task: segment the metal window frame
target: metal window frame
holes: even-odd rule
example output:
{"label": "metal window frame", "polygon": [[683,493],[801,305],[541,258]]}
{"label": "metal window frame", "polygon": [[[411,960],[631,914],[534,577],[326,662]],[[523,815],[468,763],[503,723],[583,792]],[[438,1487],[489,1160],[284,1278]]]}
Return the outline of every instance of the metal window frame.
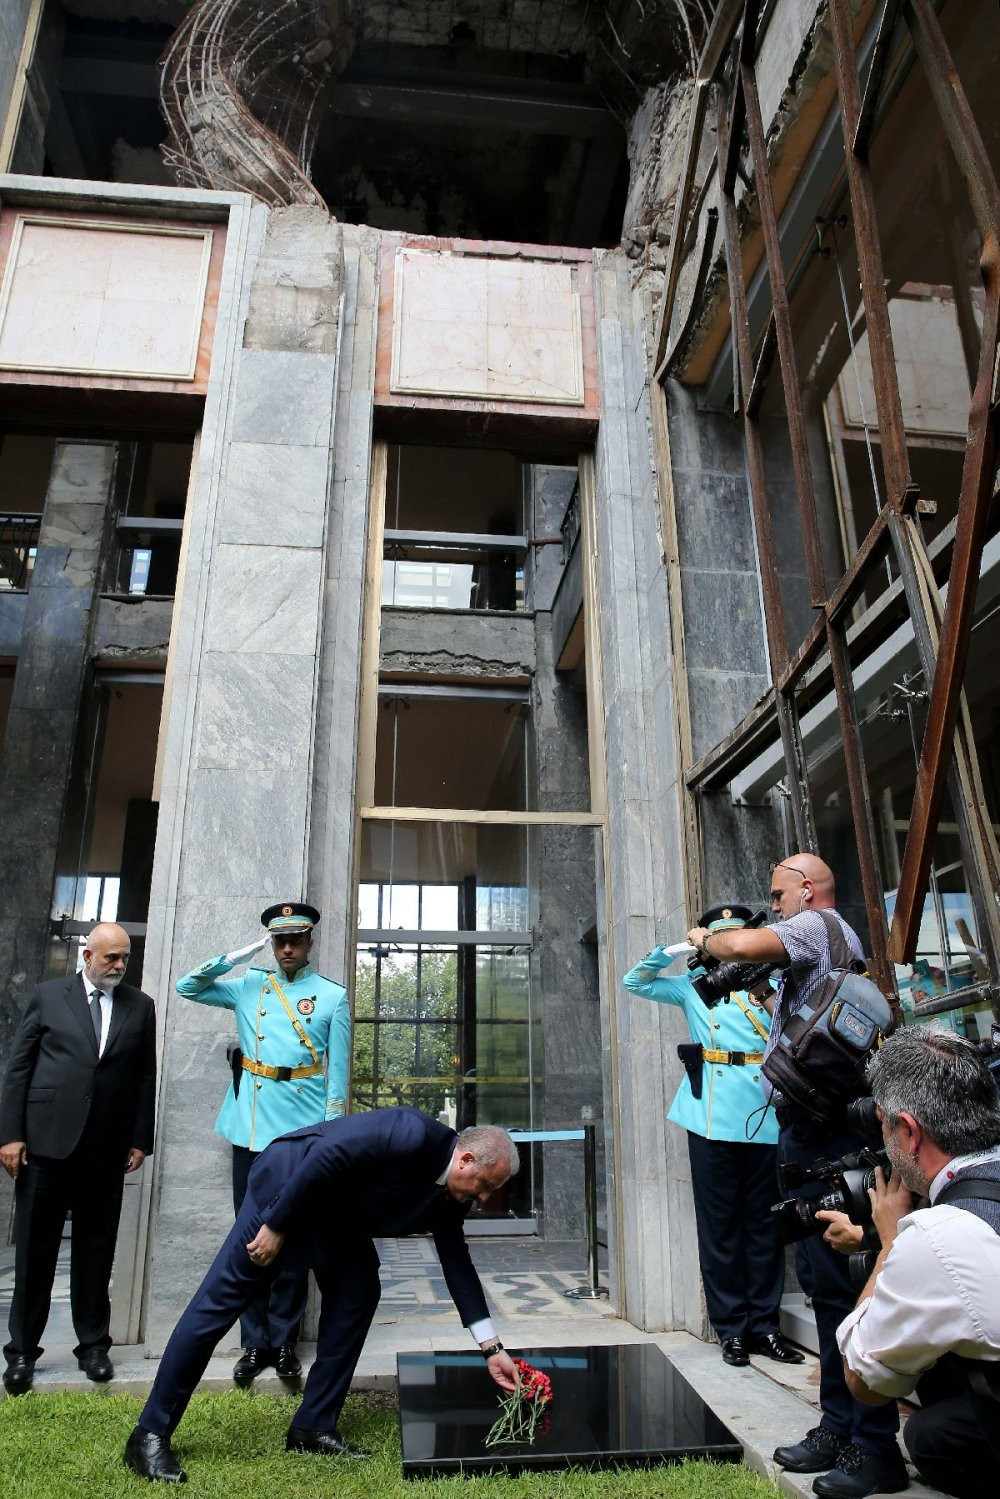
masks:
{"label": "metal window frame", "polygon": [[[653,361],[655,390],[672,367],[667,345],[688,234],[698,158],[712,102],[716,126],[716,160],[734,339],[735,401],[742,413],[751,502],[757,539],[772,687],[766,701],[693,769],[689,790],[714,779],[775,716],[782,744],[796,838],[803,848],[817,847],[796,696],[807,674],[821,663],[834,683],[876,980],[888,993],[895,993],[894,963],[910,962],[914,954],[945,783],[950,790],[991,982],[978,996],[997,999],[1000,970],[1000,915],[996,899],[1000,860],[986,813],[963,684],[998,449],[998,337],[1000,333],[1000,195],[988,156],[951,58],[932,0],[883,0],[863,97],[850,0],[829,0],[837,89],[888,499],[844,572],[831,587],[825,579],[790,314],[789,292],[757,89],[756,60],[763,0],[724,0],[715,17],[699,66]],[[868,154],[897,23],[903,22],[967,191],[982,242],[980,269],[986,296],[978,369],[975,373],[947,593],[943,604],[914,514],[920,497],[911,475],[896,370]],[[892,926],[887,926],[852,675],[851,614],[870,576],[891,550],[896,561],[930,697]],[[757,408],[776,354],[783,389],[808,578],[816,620],[795,653],[790,655],[779,581]],[[744,129],[748,140],[752,186],[761,222],[772,311],[754,360],[735,199]]]}

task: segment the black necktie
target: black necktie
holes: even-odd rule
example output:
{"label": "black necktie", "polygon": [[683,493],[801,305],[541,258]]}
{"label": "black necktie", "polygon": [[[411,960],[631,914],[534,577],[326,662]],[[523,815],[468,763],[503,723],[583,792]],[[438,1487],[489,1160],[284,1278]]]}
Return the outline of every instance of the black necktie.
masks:
{"label": "black necktie", "polygon": [[95,989],[92,993],[90,1001],[91,1015],[97,1041],[98,1051],[100,1051],[102,1028],[102,1013],[101,998],[103,991]]}

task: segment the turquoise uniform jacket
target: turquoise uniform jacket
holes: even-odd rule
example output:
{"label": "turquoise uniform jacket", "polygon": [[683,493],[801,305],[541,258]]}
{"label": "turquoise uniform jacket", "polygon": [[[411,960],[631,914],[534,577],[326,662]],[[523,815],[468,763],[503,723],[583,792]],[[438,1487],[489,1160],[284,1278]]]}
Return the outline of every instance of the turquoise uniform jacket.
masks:
{"label": "turquoise uniform jacket", "polygon": [[[764,1100],[760,1064],[736,1065],[703,1063],[702,1098],[694,1098],[686,1071],[667,1115],[672,1122],[707,1139],[772,1145],[777,1139],[777,1122],[772,1109],[762,1116]],[[667,977],[662,970],[675,960],[658,946],[623,978],[624,987],[631,993],[662,1003],[682,1007],[693,1041],[710,1050],[762,1053],[771,1024],[767,1011],[753,1004],[743,991],[709,1009],[700,998],[688,976]],[[746,1005],[764,1032],[762,1036],[739,1006],[738,1000]]]}
{"label": "turquoise uniform jacket", "polygon": [[239,1043],[244,1055],[266,1065],[298,1068],[314,1064],[308,1047],[301,1041],[272,983],[276,977],[294,1014],[327,1071],[310,1077],[282,1080],[257,1077],[244,1069],[238,1097],[230,1084],[215,1126],[216,1132],[234,1144],[259,1152],[284,1133],[345,1114],[350,1048],[350,1011],[346,988],[315,973],[309,966],[302,967],[291,982],[279,971],[252,966],[236,979],[223,977],[234,967],[223,956],[209,961],[177,981],[175,988],[182,997],[235,1012]]}

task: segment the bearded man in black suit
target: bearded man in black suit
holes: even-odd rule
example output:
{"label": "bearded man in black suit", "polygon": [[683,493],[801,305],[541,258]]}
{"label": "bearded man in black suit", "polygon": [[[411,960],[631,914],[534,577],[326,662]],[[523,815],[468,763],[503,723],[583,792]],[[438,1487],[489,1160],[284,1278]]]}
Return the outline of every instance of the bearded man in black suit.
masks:
{"label": "bearded man in black suit", "polygon": [[67,1212],[72,1212],[70,1297],[78,1363],[91,1380],[102,1382],[112,1378],[109,1290],[125,1175],[138,1169],[153,1147],[156,1074],[154,1002],[147,994],[121,982],[130,956],[130,938],[119,925],[99,922],[88,936],[82,973],[41,983],[33,990],[14,1040],[0,1101],[0,1162],[15,1182],[15,1279],[3,1382],[9,1394],[22,1394],[30,1387],[49,1310],[57,1257]]}

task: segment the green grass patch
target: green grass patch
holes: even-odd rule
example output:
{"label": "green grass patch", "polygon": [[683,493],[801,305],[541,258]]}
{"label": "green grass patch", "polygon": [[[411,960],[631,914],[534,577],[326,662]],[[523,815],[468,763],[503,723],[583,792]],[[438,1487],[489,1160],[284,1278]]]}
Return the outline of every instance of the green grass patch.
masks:
{"label": "green grass patch", "polygon": [[[683,1499],[774,1499],[776,1488],[740,1465],[693,1462],[644,1470],[548,1472],[514,1477],[495,1475],[408,1482],[402,1478],[395,1400],[387,1394],[363,1394],[349,1398],[340,1425],[346,1436],[372,1449],[372,1459],[359,1463],[284,1452],[284,1437],[298,1400],[290,1397],[236,1392],[195,1396],[174,1438],[174,1449],[190,1478],[182,1493],[196,1499],[321,1499],[493,1499]],[[0,1494],[5,1499],[128,1499],[169,1492],[167,1485],[150,1485],[123,1469],[121,1453],[143,1403],[127,1395],[36,1393],[0,1402]]]}

